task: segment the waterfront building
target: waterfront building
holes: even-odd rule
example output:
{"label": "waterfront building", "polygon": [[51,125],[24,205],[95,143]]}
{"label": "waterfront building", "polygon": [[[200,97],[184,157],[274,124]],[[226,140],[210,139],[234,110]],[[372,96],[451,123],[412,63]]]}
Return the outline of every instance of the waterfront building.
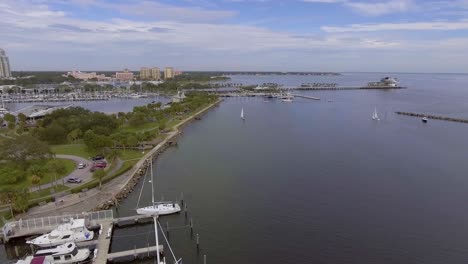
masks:
{"label": "waterfront building", "polygon": [[184,93],[185,92],[178,91],[177,95],[173,96],[172,99],[172,103],[178,103],[183,101],[186,97]]}
{"label": "waterfront building", "polygon": [[174,69],[171,67],[166,67],[164,73],[164,79],[170,79],[174,77]]}
{"label": "waterfront building", "polygon": [[127,69],[126,69],[122,72],[116,72],[116,79],[119,80],[125,81],[129,81],[134,79],[134,74]]}
{"label": "waterfront building", "polygon": [[77,71],[73,71],[71,72],[67,72],[66,77],[68,76],[72,76],[76,79],[85,80],[96,79],[99,81],[106,81],[110,80],[110,77],[107,77],[103,74],[98,74],[95,72],[85,72]]}
{"label": "waterfront building", "polygon": [[142,67],[140,70],[140,79],[142,80],[146,79],[150,79],[151,77],[151,69],[146,67]]}
{"label": "waterfront building", "polygon": [[158,67],[155,67],[151,69],[151,78],[155,80],[159,80],[161,79],[161,75],[160,70]]}
{"label": "waterfront building", "polygon": [[8,78],[12,76],[9,62],[9,58],[6,55],[5,51],[2,49],[0,49],[0,78]]}

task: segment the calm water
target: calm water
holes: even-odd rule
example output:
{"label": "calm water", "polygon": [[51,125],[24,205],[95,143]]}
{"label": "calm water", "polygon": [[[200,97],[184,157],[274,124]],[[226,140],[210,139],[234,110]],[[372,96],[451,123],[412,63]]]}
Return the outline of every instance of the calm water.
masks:
{"label": "calm water", "polygon": [[135,106],[139,106],[146,105],[153,102],[153,101],[165,103],[171,99],[163,96],[155,96],[153,97],[134,99],[125,99],[115,98],[105,101],[87,101],[65,102],[47,102],[9,103],[5,103],[7,109],[13,112],[28,107],[35,105],[66,105],[71,104],[88,109],[92,111],[98,111],[106,113],[131,112]]}
{"label": "calm water", "polygon": [[[412,111],[468,118],[468,75],[395,74],[408,89],[389,91],[351,91],[305,92],[310,95],[322,97],[321,102],[298,98],[291,104],[273,100],[266,102],[260,98],[230,98],[197,121],[186,127],[177,147],[168,149],[155,163],[155,177],[157,197],[176,199],[182,191],[189,208],[189,218],[193,218],[196,233],[200,233],[201,251],[198,255],[189,229],[181,227],[187,224],[183,214],[161,218],[162,224],[177,227],[171,230],[170,239],[177,256],[182,257],[185,263],[202,263],[201,255],[207,254],[207,263],[409,263],[465,263],[468,258],[468,182],[466,158],[468,154],[468,125],[431,120],[426,125],[416,118],[395,115],[393,111]],[[378,79],[386,74],[353,74],[336,77],[286,77],[257,80],[259,76],[234,76],[232,81],[250,83],[281,82],[287,85],[297,85],[303,82],[337,82],[348,85],[358,85]],[[151,224],[116,230],[111,250],[129,249],[154,243]],[[139,192],[133,192],[117,211],[120,216],[134,214]],[[150,187],[146,184],[141,204],[150,202]],[[375,106],[382,120],[376,123],[370,119]],[[246,121],[242,122],[239,117],[241,108],[245,110]]]}

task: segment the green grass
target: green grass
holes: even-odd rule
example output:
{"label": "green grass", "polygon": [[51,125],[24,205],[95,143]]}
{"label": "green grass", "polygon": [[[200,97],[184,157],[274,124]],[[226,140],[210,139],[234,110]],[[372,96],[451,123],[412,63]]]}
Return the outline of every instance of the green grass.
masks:
{"label": "green grass", "polygon": [[[30,193],[30,195],[29,199],[32,200],[48,196],[53,194],[54,188],[55,187],[50,187],[52,188],[42,189],[42,190]],[[70,188],[63,185],[57,185],[57,189],[55,193],[68,190]]]}
{"label": "green grass", "polygon": [[83,144],[68,144],[64,145],[52,145],[51,147],[52,151],[56,154],[68,155],[72,155],[82,157],[86,159],[90,158],[90,157],[94,156],[92,153],[88,152],[85,145]]}
{"label": "green grass", "polygon": [[138,159],[144,156],[144,155],[142,152],[142,151],[130,149],[126,150],[121,150],[119,151],[119,155],[120,159],[124,160]]}
{"label": "green grass", "polygon": [[[57,175],[57,180],[67,176],[76,169],[77,165],[73,160],[63,159],[56,159],[59,160],[65,167],[65,173],[61,174],[62,175]],[[51,182],[55,180],[55,175],[52,173],[48,172],[42,178],[40,184],[43,184]],[[29,183],[30,181],[30,177],[28,177]]]}

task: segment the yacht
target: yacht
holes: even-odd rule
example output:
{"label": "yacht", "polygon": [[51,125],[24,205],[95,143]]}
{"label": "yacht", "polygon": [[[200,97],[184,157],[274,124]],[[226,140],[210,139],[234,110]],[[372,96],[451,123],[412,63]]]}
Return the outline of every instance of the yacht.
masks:
{"label": "yacht", "polygon": [[94,233],[86,228],[84,219],[71,219],[70,222],[60,225],[49,233],[28,241],[25,243],[35,245],[41,247],[48,247],[60,245],[69,242],[80,242],[92,240],[94,236]]}
{"label": "yacht", "polygon": [[33,256],[29,256],[22,260],[17,261],[16,264],[66,264],[81,263],[85,261],[89,258],[90,254],[90,250],[87,248],[78,249],[75,243],[67,243],[53,248],[47,249],[38,250]]}

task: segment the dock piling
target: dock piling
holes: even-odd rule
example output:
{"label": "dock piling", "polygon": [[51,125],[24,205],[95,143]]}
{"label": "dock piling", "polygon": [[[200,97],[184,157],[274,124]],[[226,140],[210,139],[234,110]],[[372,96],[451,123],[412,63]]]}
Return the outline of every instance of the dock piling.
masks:
{"label": "dock piling", "polygon": [[203,263],[206,264],[206,255],[204,255],[203,259]]}
{"label": "dock piling", "polygon": [[181,204],[183,207],[184,203],[184,195],[182,191],[181,195],[181,199],[180,197],[181,201]]}
{"label": "dock piling", "polygon": [[169,224],[170,223],[166,222],[166,233],[169,240]]}
{"label": "dock piling", "polygon": [[190,220],[190,224],[191,236],[193,235],[193,222],[192,217]]}
{"label": "dock piling", "polygon": [[197,252],[199,251],[199,235],[197,232],[196,236],[196,240]]}

